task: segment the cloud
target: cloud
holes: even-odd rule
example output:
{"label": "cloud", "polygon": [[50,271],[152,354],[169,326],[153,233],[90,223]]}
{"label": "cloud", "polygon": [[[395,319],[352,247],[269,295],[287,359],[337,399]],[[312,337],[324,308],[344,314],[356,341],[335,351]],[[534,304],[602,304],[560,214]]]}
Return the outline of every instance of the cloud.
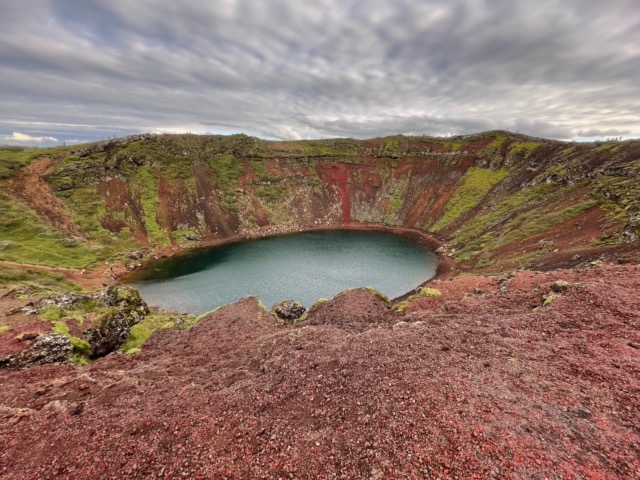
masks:
{"label": "cloud", "polygon": [[176,125],[189,127],[189,131],[242,132],[283,139],[347,136],[361,138],[395,133],[448,134],[469,133],[484,129],[504,128],[534,135],[566,139],[580,137],[580,132],[612,130],[640,133],[640,11],[633,0],[585,0],[571,5],[559,0],[539,0],[535,5],[507,0],[320,0],[314,2],[243,0],[198,1],[142,0],[133,3],[123,0],[102,1],[34,0],[9,3],[0,20],[0,101],[3,106],[0,136],[21,129],[56,138],[95,139],[144,131],[176,129]]}
{"label": "cloud", "polygon": [[31,135],[18,132],[11,133],[13,134],[2,137],[4,141],[12,143],[31,145],[45,143],[55,143],[58,141],[56,138],[48,136],[31,136]]}
{"label": "cloud", "polygon": [[588,130],[581,130],[576,132],[576,136],[581,137],[604,137],[623,136],[632,133],[628,130],[621,130],[611,129],[605,130],[592,129]]}

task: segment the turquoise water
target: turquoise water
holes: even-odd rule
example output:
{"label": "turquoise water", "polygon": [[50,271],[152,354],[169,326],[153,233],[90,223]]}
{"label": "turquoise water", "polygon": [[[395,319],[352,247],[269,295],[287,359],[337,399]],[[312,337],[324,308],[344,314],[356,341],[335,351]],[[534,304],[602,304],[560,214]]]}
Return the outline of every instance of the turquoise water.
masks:
{"label": "turquoise water", "polygon": [[342,290],[370,286],[392,298],[404,294],[434,276],[437,264],[436,255],[409,239],[388,233],[345,231],[323,231],[257,240],[200,251],[189,255],[156,261],[140,273],[134,285],[148,304],[170,310],[198,315],[205,313],[219,306],[232,303],[247,295],[256,295],[267,308],[282,300],[297,300],[309,308],[318,298],[330,298]]}

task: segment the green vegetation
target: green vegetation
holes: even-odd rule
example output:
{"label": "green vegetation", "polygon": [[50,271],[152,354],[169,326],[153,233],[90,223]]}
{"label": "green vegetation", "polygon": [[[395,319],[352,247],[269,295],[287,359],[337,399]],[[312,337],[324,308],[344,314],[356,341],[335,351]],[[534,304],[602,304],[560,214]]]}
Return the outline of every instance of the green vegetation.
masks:
{"label": "green vegetation", "polygon": [[356,159],[358,144],[356,140],[348,138],[342,139],[303,140],[292,142],[283,142],[283,146],[287,147],[286,149],[278,150],[277,154],[286,157],[292,156],[293,157],[313,158],[330,157],[337,158],[341,161],[351,162]]}
{"label": "green vegetation", "polygon": [[398,313],[403,313],[410,303],[417,299],[422,298],[429,298],[427,297],[435,298],[439,297],[443,294],[439,290],[432,288],[426,287],[422,287],[418,292],[410,296],[405,300],[393,306],[393,310]]}
{"label": "green vegetation", "polygon": [[53,305],[48,305],[41,310],[39,315],[41,320],[45,321],[52,322],[58,321],[66,316],[67,313],[65,309],[59,306]]}
{"label": "green vegetation", "polygon": [[418,293],[411,296],[412,299],[424,297],[438,297],[442,296],[442,294],[439,290],[432,288],[426,287],[424,287],[420,289]]}
{"label": "green vegetation", "polygon": [[63,274],[59,273],[30,269],[21,269],[0,265],[0,286],[11,288],[15,287],[19,285],[35,287],[42,289],[58,291],[79,291],[83,288],[72,282],[66,280]]}
{"label": "green vegetation", "polygon": [[576,199],[574,203],[566,207],[561,206],[580,185],[561,188],[553,184],[542,184],[526,188],[507,198],[493,208],[490,213],[474,218],[457,230],[454,235],[455,244],[461,247],[456,253],[456,259],[464,262],[482,250],[487,254],[503,246],[516,241],[545,231],[567,220],[580,214],[596,205],[596,201],[588,196]]}
{"label": "green vegetation", "polygon": [[132,183],[132,194],[139,196],[144,214],[144,222],[148,238],[151,243],[158,245],[168,245],[170,242],[165,232],[161,226],[158,217],[160,206],[160,200],[158,194],[158,186],[157,177],[152,173],[148,167],[139,167],[137,171]]}
{"label": "green vegetation", "polygon": [[388,297],[370,286],[366,286],[365,289],[372,293],[375,297],[382,301],[385,305],[389,306],[390,305],[390,301]]}
{"label": "green vegetation", "polygon": [[89,357],[91,353],[91,347],[89,343],[85,340],[81,338],[70,336],[69,340],[72,346],[72,351],[69,356],[70,362],[77,366],[83,366],[88,365],[90,361]]}
{"label": "green vegetation", "polygon": [[408,178],[397,179],[391,178],[386,182],[385,186],[389,200],[389,205],[384,216],[383,221],[385,225],[398,226],[402,223],[398,216],[403,204],[403,200],[408,188],[409,182]]}
{"label": "green vegetation", "polygon": [[10,178],[21,168],[27,165],[33,157],[34,153],[33,149],[28,149],[20,147],[0,147],[0,179]]}
{"label": "green vegetation", "polygon": [[495,170],[473,167],[468,170],[463,178],[462,183],[451,198],[445,207],[443,215],[430,228],[431,231],[437,231],[441,230],[475,207],[486,195],[493,187],[499,183],[509,174],[510,170],[505,168]]}
{"label": "green vegetation", "polygon": [[4,325],[0,325],[0,334],[2,334],[10,330],[11,328],[11,327]]}
{"label": "green vegetation", "polygon": [[121,351],[130,354],[137,353],[142,345],[154,332],[169,328],[174,328],[185,329],[195,324],[200,319],[195,317],[188,317],[177,320],[173,317],[164,314],[156,313],[147,316],[137,324],[131,327],[129,336],[120,348]]}
{"label": "green vegetation", "polygon": [[547,307],[548,306],[557,299],[559,298],[559,296],[554,294],[549,294],[544,296],[543,307]]}
{"label": "green vegetation", "polygon": [[85,242],[75,239],[66,237],[50,226],[44,223],[36,213],[12,197],[5,191],[0,191],[0,237],[3,241],[0,245],[0,260],[65,267],[83,267],[97,258],[96,252]]}
{"label": "green vegetation", "polygon": [[239,187],[239,180],[244,172],[242,166],[235,157],[228,155],[223,155],[209,161],[208,165],[213,172],[216,178],[222,194],[222,199],[225,204],[229,206],[232,210],[237,212],[238,207],[235,189]]}
{"label": "green vegetation", "polygon": [[508,146],[508,152],[509,156],[521,156],[525,158],[529,157],[533,151],[542,145],[542,142],[534,141],[515,141]]}
{"label": "green vegetation", "polygon": [[68,326],[65,322],[59,321],[55,321],[51,322],[53,326],[52,331],[54,333],[63,335],[68,336],[70,336],[70,330]]}
{"label": "green vegetation", "polygon": [[256,178],[258,185],[256,188],[256,196],[264,203],[272,204],[284,201],[289,195],[289,191],[284,184],[284,177],[269,173],[263,161],[255,159],[251,161],[251,168]]}

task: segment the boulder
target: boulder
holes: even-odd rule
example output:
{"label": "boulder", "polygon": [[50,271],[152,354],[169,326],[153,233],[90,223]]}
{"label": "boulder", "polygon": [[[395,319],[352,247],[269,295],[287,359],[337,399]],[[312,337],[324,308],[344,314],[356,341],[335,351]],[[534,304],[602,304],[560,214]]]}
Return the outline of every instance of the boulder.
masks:
{"label": "boulder", "polygon": [[550,286],[550,287],[553,292],[560,293],[567,291],[570,287],[571,285],[570,283],[563,280],[559,280],[555,282]]}
{"label": "boulder", "polygon": [[101,292],[105,305],[112,308],[100,317],[98,326],[88,330],[84,333],[84,338],[91,346],[91,358],[98,358],[110,353],[122,345],[130,333],[130,328],[141,321],[149,312],[148,306],[141,298],[137,290],[129,287],[121,287],[114,285],[107,288]]}
{"label": "boulder", "polygon": [[285,323],[292,324],[298,319],[305,313],[306,309],[300,302],[285,300],[273,306],[271,313],[276,316],[277,319]]}

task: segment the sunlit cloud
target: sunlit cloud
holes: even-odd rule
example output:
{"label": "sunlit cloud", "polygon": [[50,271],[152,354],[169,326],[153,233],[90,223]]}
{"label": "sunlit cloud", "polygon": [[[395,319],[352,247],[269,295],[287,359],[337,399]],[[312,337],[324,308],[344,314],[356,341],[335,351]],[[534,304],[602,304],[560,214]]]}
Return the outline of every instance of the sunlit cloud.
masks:
{"label": "sunlit cloud", "polygon": [[45,143],[55,143],[59,141],[56,138],[48,136],[33,136],[26,134],[18,132],[11,132],[13,134],[2,137],[3,141],[9,144],[16,144],[33,145]]}

